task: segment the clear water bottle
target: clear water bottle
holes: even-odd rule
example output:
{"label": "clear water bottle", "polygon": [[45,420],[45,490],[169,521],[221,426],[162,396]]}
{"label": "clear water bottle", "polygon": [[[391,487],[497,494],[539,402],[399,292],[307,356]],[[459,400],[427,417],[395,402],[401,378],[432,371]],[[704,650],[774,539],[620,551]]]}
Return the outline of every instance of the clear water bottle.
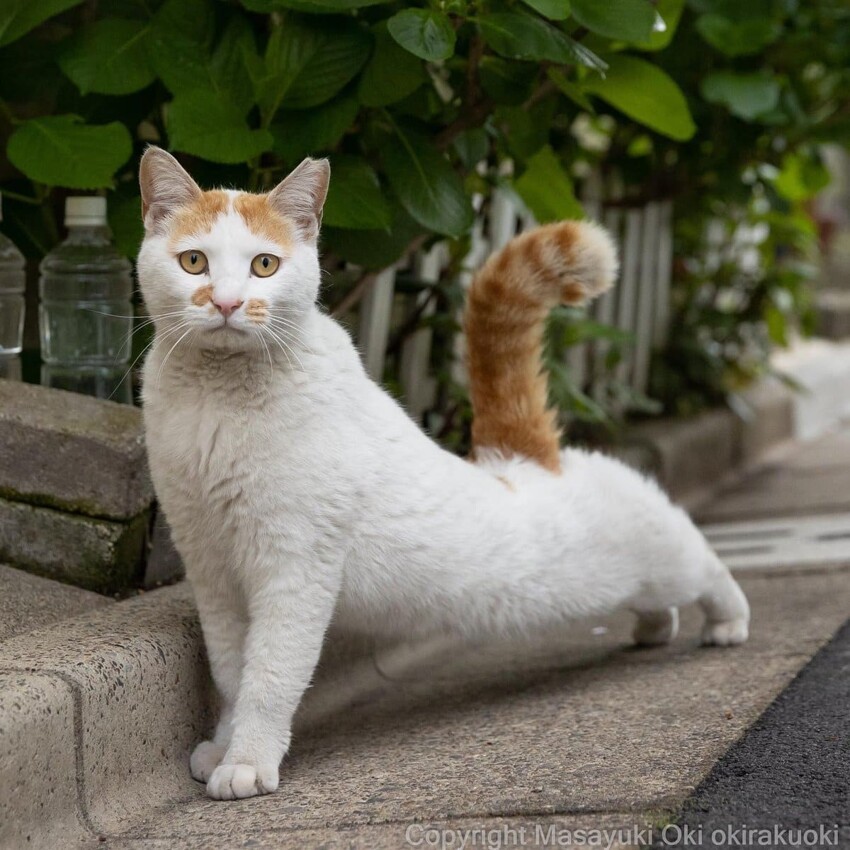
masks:
{"label": "clear water bottle", "polygon": [[[0,357],[7,357],[21,353],[22,348],[25,305],[24,299],[25,283],[25,260],[21,252],[7,237],[0,233]],[[2,201],[0,197],[0,221],[2,221]]]}
{"label": "clear water bottle", "polygon": [[106,217],[106,198],[89,196],[66,198],[65,223],[68,229],[68,238],[47,255],[40,265],[39,312],[42,360],[42,384],[123,401],[132,401],[131,381],[125,379],[131,350],[130,339],[133,321],[131,264],[112,244]]}

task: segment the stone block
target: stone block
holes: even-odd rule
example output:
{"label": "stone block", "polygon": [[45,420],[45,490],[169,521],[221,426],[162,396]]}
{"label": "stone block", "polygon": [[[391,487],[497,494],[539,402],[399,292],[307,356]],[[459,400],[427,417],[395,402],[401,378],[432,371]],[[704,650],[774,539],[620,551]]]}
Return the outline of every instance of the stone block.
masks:
{"label": "stone block", "polygon": [[141,414],[137,408],[76,394],[17,382],[0,380],[0,497],[105,519],[131,519],[146,509],[155,498],[148,472]]}
{"label": "stone block", "polygon": [[148,521],[147,511],[128,522],[116,522],[71,514],[48,508],[0,499],[0,560],[30,571],[102,593],[115,593],[138,583],[141,575]]}
{"label": "stone block", "polygon": [[184,577],[185,573],[184,566],[172,540],[170,529],[162,512],[158,511],[154,520],[151,533],[151,543],[147,559],[144,581],[144,586],[149,589],[174,582]]}

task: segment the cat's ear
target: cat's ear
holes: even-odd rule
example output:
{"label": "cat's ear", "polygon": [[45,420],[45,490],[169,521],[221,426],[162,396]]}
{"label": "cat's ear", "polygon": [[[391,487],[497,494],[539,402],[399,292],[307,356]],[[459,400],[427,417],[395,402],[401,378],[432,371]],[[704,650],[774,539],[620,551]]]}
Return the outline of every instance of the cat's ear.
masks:
{"label": "cat's ear", "polygon": [[326,198],[330,176],[330,165],[327,159],[318,160],[307,158],[269,194],[269,201],[280,214],[295,222],[303,239],[310,242],[316,242],[321,223],[323,206]]}
{"label": "cat's ear", "polygon": [[149,146],[142,157],[139,168],[139,179],[142,202],[142,216],[145,228],[149,232],[161,232],[165,221],[173,212],[197,199],[202,193],[197,184],[173,156],[157,146]]}

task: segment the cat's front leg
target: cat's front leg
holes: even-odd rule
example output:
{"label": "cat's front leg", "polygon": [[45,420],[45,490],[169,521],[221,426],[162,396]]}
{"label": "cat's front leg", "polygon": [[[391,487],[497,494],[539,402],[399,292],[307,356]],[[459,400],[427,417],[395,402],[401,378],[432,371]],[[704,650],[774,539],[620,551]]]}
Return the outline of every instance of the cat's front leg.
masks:
{"label": "cat's front leg", "polygon": [[244,667],[233,715],[231,740],[220,765],[214,770],[207,784],[208,796],[220,800],[238,799],[273,792],[278,787],[280,763],[289,748],[293,716],[317,664],[324,636],[331,619],[339,584],[326,564],[323,568],[286,570],[267,585],[257,588],[249,602],[249,624],[244,647]]}
{"label": "cat's front leg", "polygon": [[224,756],[232,736],[232,718],[241,677],[243,661],[243,648],[248,624],[245,606],[234,589],[211,583],[204,577],[196,577],[192,584],[214,683],[219,696],[220,711],[214,735],[211,740],[203,741],[196,746],[190,758],[190,771],[194,779],[206,783]]}

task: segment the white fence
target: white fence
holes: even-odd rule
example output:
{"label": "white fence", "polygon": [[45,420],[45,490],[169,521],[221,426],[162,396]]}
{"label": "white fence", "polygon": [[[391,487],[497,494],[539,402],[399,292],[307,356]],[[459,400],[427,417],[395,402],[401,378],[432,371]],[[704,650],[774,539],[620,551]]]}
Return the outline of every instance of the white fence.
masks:
{"label": "white fence", "polygon": [[[618,378],[639,393],[646,392],[652,351],[665,342],[669,324],[672,259],[671,201],[652,202],[640,208],[617,204],[606,206],[594,198],[584,198],[584,207],[590,218],[602,221],[620,247],[621,273],[615,288],[591,305],[588,312],[596,321],[614,326],[633,337],[633,342],[618,367]],[[358,342],[367,371],[378,381],[383,377],[387,347],[396,311],[396,273],[402,269],[392,266],[378,274],[365,293],[359,308]],[[474,272],[489,254],[501,248],[518,233],[535,225],[534,219],[507,193],[496,190],[486,216],[479,216],[474,228],[471,249],[464,262],[459,281],[466,288]],[[399,377],[407,409],[417,421],[434,403],[435,381],[430,371],[432,332],[422,327],[406,339],[401,350]],[[599,372],[594,367],[594,359],[605,355],[605,346],[597,341],[570,348],[567,363],[576,385],[595,395],[591,377]],[[416,253],[405,267],[421,284],[438,283],[448,264],[448,245],[439,242],[429,250]],[[455,340],[455,379],[464,384],[463,338]],[[433,299],[424,310],[423,317],[433,310]],[[428,299],[427,288],[415,297]],[[409,310],[421,309],[421,303],[408,305]]]}

